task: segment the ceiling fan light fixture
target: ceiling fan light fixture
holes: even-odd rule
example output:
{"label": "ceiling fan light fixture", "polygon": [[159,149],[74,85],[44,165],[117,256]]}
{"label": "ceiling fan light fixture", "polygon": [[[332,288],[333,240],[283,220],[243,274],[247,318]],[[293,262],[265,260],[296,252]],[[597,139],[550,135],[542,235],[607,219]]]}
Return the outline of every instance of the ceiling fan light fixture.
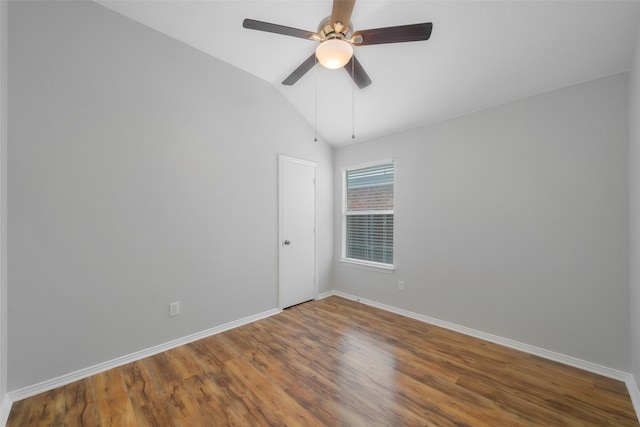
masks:
{"label": "ceiling fan light fixture", "polygon": [[337,39],[330,39],[320,43],[316,49],[316,56],[321,65],[330,69],[338,69],[344,67],[349,61],[353,55],[353,48],[350,43],[344,40],[336,38]]}

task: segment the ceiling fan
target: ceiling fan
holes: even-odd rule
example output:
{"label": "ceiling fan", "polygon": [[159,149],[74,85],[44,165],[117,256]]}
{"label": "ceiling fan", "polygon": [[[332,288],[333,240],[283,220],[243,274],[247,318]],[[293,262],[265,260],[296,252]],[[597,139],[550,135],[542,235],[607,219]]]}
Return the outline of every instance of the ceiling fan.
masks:
{"label": "ceiling fan", "polygon": [[320,22],[317,32],[309,31],[251,19],[246,19],[242,22],[244,28],[274,33],[320,42],[315,51],[281,83],[285,85],[293,85],[318,62],[330,69],[344,68],[352,78],[359,88],[363,88],[371,84],[371,80],[353,53],[353,46],[360,46],[380,44],[428,40],[432,30],[432,23],[423,23],[364,30],[354,32],[350,19],[356,0],[333,0],[333,6],[331,15]]}

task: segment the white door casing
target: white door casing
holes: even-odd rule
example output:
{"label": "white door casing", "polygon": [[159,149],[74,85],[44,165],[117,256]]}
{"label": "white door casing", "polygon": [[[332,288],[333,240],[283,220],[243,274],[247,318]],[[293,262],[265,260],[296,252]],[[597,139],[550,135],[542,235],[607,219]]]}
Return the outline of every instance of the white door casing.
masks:
{"label": "white door casing", "polygon": [[279,306],[284,308],[317,298],[317,239],[316,235],[317,223],[317,163],[280,155],[279,160]]}

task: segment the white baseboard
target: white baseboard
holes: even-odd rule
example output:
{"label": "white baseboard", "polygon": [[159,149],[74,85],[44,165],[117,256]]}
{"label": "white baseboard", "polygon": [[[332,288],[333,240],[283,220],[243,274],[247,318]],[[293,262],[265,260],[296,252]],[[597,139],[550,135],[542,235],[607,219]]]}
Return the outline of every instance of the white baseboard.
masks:
{"label": "white baseboard", "polygon": [[4,395],[1,402],[0,409],[0,426],[6,426],[12,405],[12,402],[8,395]]}
{"label": "white baseboard", "polygon": [[[5,400],[7,400],[10,408],[11,403],[26,398],[54,389],[108,370],[117,367],[178,347],[246,324],[272,316],[283,311],[279,309],[273,309],[237,320],[193,334],[111,360],[67,374],[10,392]],[[3,410],[5,401],[3,400]]]}
{"label": "white baseboard", "polygon": [[333,291],[324,292],[319,294],[316,299],[323,299],[333,295],[336,295],[335,291],[331,290]]}
{"label": "white baseboard", "polygon": [[339,291],[333,291],[323,294],[323,298],[334,295],[355,301],[440,327],[501,345],[561,363],[610,378],[625,382],[628,390],[637,416],[640,422],[640,392],[634,377],[632,374],[559,353],[538,347],[501,337],[445,321],[384,304]]}
{"label": "white baseboard", "polygon": [[640,390],[633,374],[629,374],[626,384],[628,390],[637,416],[640,423]]}

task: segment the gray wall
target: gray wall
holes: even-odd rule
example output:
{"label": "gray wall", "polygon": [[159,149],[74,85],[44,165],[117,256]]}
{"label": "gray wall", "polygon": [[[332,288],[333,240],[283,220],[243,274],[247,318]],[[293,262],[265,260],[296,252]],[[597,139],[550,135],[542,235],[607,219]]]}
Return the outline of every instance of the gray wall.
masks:
{"label": "gray wall", "polygon": [[[548,93],[456,119],[336,150],[334,165],[334,224],[340,224],[340,167],[394,157],[396,166],[395,274],[391,275],[340,265],[334,266],[337,290],[628,372],[629,368],[629,303],[628,100],[628,77],[626,73]],[[340,253],[340,226],[335,227],[334,240],[336,256]],[[406,292],[397,291],[397,280],[406,281]]]}
{"label": "gray wall", "polygon": [[7,304],[6,255],[6,192],[7,170],[6,166],[7,134],[7,68],[8,2],[0,2],[0,408],[5,401],[7,389]]}
{"label": "gray wall", "polygon": [[630,107],[630,169],[629,173],[630,187],[630,213],[631,251],[630,258],[631,262],[630,293],[631,317],[631,353],[632,369],[636,382],[640,382],[640,29],[639,31],[636,44],[634,61],[631,72]]}
{"label": "gray wall", "polygon": [[[91,2],[12,2],[9,7],[9,81],[8,194],[9,390],[13,390],[267,310],[277,308],[277,153],[319,161],[320,221],[320,291],[331,289],[333,197],[332,148],[323,142],[313,143],[313,130],[269,84]],[[182,315],[168,318],[168,302],[181,301]]]}

